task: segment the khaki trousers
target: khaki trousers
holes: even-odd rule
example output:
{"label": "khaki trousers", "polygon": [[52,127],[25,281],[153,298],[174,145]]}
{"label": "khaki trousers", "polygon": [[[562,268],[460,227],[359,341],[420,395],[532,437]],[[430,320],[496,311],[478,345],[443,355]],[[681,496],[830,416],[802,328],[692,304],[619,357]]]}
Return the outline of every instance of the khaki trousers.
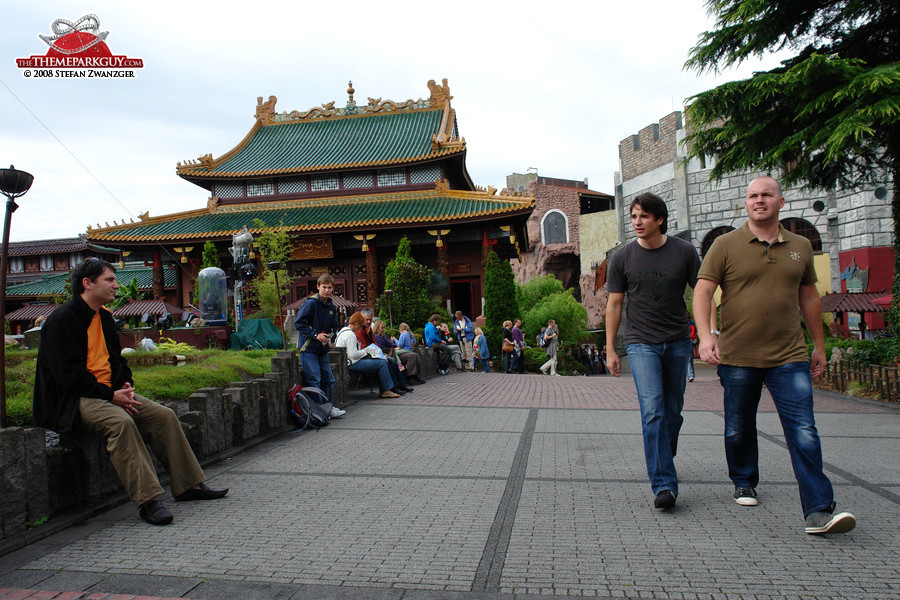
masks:
{"label": "khaki trousers", "polygon": [[177,496],[206,479],[204,474],[185,436],[180,423],[174,411],[136,393],[133,398],[142,403],[136,416],[129,415],[123,408],[101,399],[81,397],[79,407],[82,421],[80,427],[89,432],[106,438],[111,461],[131,500],[138,506],[161,495],[163,491],[145,443],[149,444],[155,454],[170,475],[170,485],[173,496]]}
{"label": "khaki trousers", "polygon": [[473,344],[474,340],[467,340],[461,339],[460,344],[461,356],[469,361],[468,369],[474,371],[474,362],[475,358],[473,350]]}

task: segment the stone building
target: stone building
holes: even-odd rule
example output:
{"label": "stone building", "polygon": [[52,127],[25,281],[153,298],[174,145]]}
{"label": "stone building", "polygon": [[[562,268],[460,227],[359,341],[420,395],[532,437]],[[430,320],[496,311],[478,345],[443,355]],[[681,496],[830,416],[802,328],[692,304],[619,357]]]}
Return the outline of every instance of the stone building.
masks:
{"label": "stone building", "polygon": [[[709,181],[709,173],[714,164],[714,157],[695,158],[685,162],[686,152],[683,143],[687,133],[680,112],[676,111],[619,142],[620,169],[615,178],[618,239],[624,243],[633,239],[627,209],[633,196],[649,190],[665,200],[669,210],[669,232],[692,242],[703,257],[717,236],[742,225],[746,219],[744,200],[748,183],[763,172],[740,173],[716,182]],[[786,202],[780,214],[784,227],[811,240],[815,253],[820,293],[857,291],[889,293],[893,272],[875,266],[893,265],[891,206],[894,185],[887,180],[883,185],[860,189],[814,192],[797,187],[783,189]],[[842,278],[842,273],[852,271],[851,266],[874,273],[862,286],[851,282],[851,289],[846,288],[849,277]],[[884,324],[878,312],[862,316],[869,330],[883,329]]]}
{"label": "stone building", "polygon": [[614,197],[609,194],[590,190],[586,179],[581,181],[542,177],[535,173],[508,175],[506,188],[534,196],[535,208],[526,225],[530,250],[511,262],[517,282],[521,284],[538,275],[553,274],[567,288],[574,289],[576,298],[587,308],[589,326],[596,327],[602,321],[605,310],[605,297],[596,281],[596,273],[604,262],[606,251],[617,243],[615,223]]}

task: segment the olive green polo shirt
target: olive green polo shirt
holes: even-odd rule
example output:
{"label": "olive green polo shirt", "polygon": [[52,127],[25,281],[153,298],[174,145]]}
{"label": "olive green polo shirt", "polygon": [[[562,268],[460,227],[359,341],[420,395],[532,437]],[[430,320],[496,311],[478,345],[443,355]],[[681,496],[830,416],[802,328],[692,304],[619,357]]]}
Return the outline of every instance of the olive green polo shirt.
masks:
{"label": "olive green polo shirt", "polygon": [[806,238],[789,232],[780,225],[778,239],[770,245],[757,238],[745,223],[742,227],[717,238],[703,260],[698,276],[716,283],[722,288],[719,344],[720,362],[727,365],[766,368],[780,366],[788,363],[808,360],[805,338],[802,330],[798,296],[800,286],[817,283],[811,244]]}

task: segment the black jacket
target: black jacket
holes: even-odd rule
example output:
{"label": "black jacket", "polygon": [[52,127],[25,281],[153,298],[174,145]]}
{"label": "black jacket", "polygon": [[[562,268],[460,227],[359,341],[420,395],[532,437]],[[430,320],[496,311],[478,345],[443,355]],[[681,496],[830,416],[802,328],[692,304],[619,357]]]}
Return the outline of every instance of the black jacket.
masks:
{"label": "black jacket", "polygon": [[70,431],[80,420],[78,405],[80,397],[91,397],[112,401],[114,390],[120,389],[126,382],[133,384],[132,375],[126,361],[121,355],[121,348],[113,317],[104,307],[100,311],[101,325],[109,354],[112,388],[100,383],[87,369],[87,331],[95,312],[78,296],[53,311],[42,327],[35,379],[32,420],[34,425],[61,432]]}

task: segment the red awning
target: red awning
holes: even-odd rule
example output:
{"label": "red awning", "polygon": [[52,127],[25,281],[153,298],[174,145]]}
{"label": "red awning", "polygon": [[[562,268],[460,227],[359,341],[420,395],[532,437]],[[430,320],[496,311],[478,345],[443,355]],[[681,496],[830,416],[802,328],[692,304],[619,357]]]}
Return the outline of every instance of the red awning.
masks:
{"label": "red awning", "polygon": [[890,308],[892,300],[892,294],[888,294],[876,298],[872,300],[872,303],[882,307],[886,310]]}
{"label": "red awning", "polygon": [[[335,307],[339,309],[344,309],[349,313],[354,311],[358,308],[358,304],[336,295],[332,295],[331,299]],[[285,306],[285,310],[298,310],[303,303],[312,295]]]}
{"label": "red awning", "polygon": [[27,305],[11,312],[6,315],[6,320],[11,321],[30,321],[36,319],[40,316],[49,316],[58,306],[54,304],[46,304],[42,305]]}
{"label": "red awning", "polygon": [[885,307],[873,301],[884,296],[884,292],[852,292],[848,293],[829,293],[821,298],[823,312],[856,312],[860,313],[873,312],[885,312]]}
{"label": "red awning", "polygon": [[129,303],[117,309],[113,312],[113,316],[118,317],[140,317],[145,314],[149,314],[157,317],[167,312],[176,318],[180,317],[184,310],[162,300],[137,300]]}

